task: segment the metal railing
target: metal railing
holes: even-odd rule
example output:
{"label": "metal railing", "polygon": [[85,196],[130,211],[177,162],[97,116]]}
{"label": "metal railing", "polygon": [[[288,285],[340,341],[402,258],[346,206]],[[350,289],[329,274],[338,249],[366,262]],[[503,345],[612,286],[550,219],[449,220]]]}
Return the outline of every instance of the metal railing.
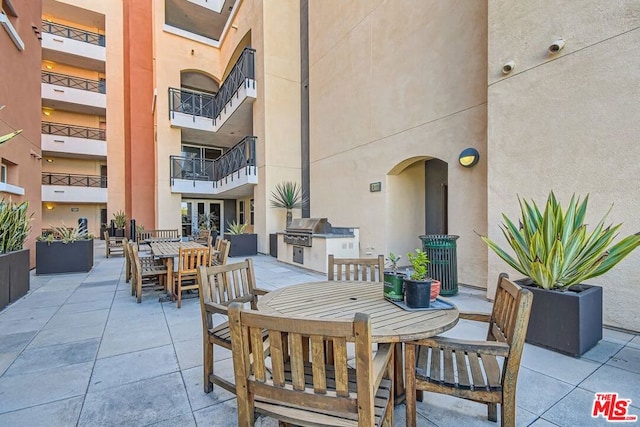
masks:
{"label": "metal railing", "polygon": [[42,83],[50,84],[88,91],[105,94],[106,92],[106,80],[93,80],[76,77],[44,71],[41,72],[41,79]]}
{"label": "metal railing", "polygon": [[86,175],[50,173],[42,172],[42,185],[55,185],[79,187],[107,188],[107,176]]}
{"label": "metal railing", "polygon": [[105,35],[76,28],[61,24],[46,21],[42,21],[42,32],[67,38],[100,46],[105,47]]}
{"label": "metal railing", "polygon": [[58,123],[46,122],[41,122],[41,130],[42,134],[73,137],[106,141],[106,132],[104,129],[67,125]]}
{"label": "metal railing", "polygon": [[218,94],[213,95],[181,89],[169,88],[169,113],[171,119],[171,113],[178,112],[198,116],[210,118],[215,120],[224,107],[233,97],[243,85],[247,87],[252,86],[255,88],[255,49],[246,47],[243,51],[229,74],[219,89]]}
{"label": "metal railing", "polygon": [[[214,182],[219,181],[246,167],[255,167],[256,163],[256,136],[247,136],[219,158],[214,160],[199,158],[192,158],[177,156],[170,156],[170,164],[172,183],[174,179],[182,179],[198,181],[210,181]],[[249,169],[245,173],[249,174]]]}

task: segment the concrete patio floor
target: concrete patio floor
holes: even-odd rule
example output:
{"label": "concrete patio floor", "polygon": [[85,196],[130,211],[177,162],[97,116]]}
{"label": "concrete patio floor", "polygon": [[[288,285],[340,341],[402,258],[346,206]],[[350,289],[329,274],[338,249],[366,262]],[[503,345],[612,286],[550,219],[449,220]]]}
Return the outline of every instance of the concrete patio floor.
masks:
{"label": "concrete patio floor", "polygon": [[[0,426],[146,426],[233,426],[237,424],[234,396],[218,387],[210,394],[204,394],[202,383],[202,334],[198,298],[183,300],[183,309],[177,309],[175,303],[159,303],[157,294],[147,294],[139,305],[130,294],[130,285],[125,283],[123,258],[104,258],[104,242],[96,241],[94,269],[88,273],[31,277],[31,291],[23,298],[0,312]],[[604,340],[581,358],[572,358],[527,344],[524,351],[517,392],[517,426],[580,426],[609,424],[601,417],[595,419],[590,416],[595,392],[617,392],[620,398],[631,399],[630,415],[640,415],[640,336],[604,329]],[[426,393],[424,402],[418,404],[418,426],[496,426],[486,419],[486,407],[480,404]],[[280,263],[268,256],[254,256],[258,287],[274,289],[296,283],[324,280],[322,275]],[[482,291],[461,286],[459,294],[451,299],[462,310],[489,312],[491,307]],[[487,332],[482,324],[462,321],[446,335],[483,340]],[[216,370],[233,377],[230,354],[216,347]],[[405,425],[405,405],[398,405],[395,414],[395,426]],[[277,426],[276,420],[260,418],[255,425]]]}

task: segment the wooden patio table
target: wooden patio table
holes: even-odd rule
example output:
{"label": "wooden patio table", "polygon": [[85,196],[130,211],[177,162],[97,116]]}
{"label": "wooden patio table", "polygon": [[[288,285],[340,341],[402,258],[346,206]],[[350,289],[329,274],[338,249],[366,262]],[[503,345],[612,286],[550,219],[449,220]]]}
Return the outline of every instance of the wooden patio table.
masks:
{"label": "wooden patio table", "polygon": [[448,330],[457,324],[459,317],[458,308],[415,311],[407,311],[383,298],[383,287],[381,283],[348,281],[323,281],[298,284],[272,291],[259,298],[257,306],[259,311],[271,314],[340,320],[351,320],[356,312],[369,314],[371,319],[373,343],[398,343],[395,347],[395,376],[394,381],[396,404],[404,400],[403,360],[401,343],[434,336]]}

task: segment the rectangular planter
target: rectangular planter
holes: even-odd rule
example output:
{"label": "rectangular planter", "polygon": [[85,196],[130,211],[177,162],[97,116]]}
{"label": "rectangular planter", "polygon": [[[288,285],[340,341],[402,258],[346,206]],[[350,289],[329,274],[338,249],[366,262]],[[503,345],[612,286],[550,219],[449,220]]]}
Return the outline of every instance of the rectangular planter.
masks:
{"label": "rectangular planter", "polygon": [[225,239],[230,240],[230,249],[229,256],[232,257],[248,256],[257,254],[257,234],[241,234],[235,235],[225,234]]}
{"label": "rectangular planter", "polygon": [[565,292],[554,290],[547,290],[530,285],[530,279],[522,279],[515,282],[526,287],[533,293],[533,301],[526,342],[572,356],[577,357],[582,355],[597,344],[602,338],[602,287],[583,284],[575,285]]}
{"label": "rectangular planter", "polygon": [[93,240],[83,240],[65,244],[60,241],[50,242],[36,242],[36,274],[53,274],[62,273],[85,272],[90,271],[93,266]]}
{"label": "rectangular planter", "polygon": [[273,234],[269,234],[270,248],[270,256],[275,257],[277,258],[278,254],[277,247],[277,234],[275,233],[271,233]]}
{"label": "rectangular planter", "polygon": [[26,249],[18,251],[12,252],[5,254],[0,254],[0,310],[10,303],[14,302],[26,294],[29,290],[30,285],[29,264],[29,250]]}

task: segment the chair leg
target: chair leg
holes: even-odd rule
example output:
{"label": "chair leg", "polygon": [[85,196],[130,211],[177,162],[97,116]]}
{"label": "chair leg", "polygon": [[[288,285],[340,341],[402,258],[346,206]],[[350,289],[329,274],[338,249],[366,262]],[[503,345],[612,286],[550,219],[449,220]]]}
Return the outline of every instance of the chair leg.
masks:
{"label": "chair leg", "polygon": [[182,289],[181,278],[179,275],[178,279],[177,288],[177,308],[180,309],[181,307],[181,295]]}
{"label": "chair leg", "polygon": [[140,277],[140,280],[136,280],[136,297],[137,303],[141,303],[142,289],[142,280]]}
{"label": "chair leg", "polygon": [[416,387],[415,368],[416,346],[411,344],[405,344],[405,392],[406,414],[406,427],[416,427],[416,400],[415,391]]}
{"label": "chair leg", "polygon": [[[494,403],[488,403],[487,406],[488,420],[490,421],[497,422],[497,405]],[[504,405],[501,405],[501,408],[504,408]]]}
{"label": "chair leg", "polygon": [[501,425],[507,427],[511,427],[515,426],[515,410],[516,406],[515,397],[515,393],[511,393],[507,396],[503,395],[503,402],[501,405]]}
{"label": "chair leg", "polygon": [[203,340],[203,362],[204,384],[204,392],[209,393],[213,390],[214,384],[210,381],[210,377],[213,373],[213,363],[214,353],[213,344],[208,341],[207,336]]}

